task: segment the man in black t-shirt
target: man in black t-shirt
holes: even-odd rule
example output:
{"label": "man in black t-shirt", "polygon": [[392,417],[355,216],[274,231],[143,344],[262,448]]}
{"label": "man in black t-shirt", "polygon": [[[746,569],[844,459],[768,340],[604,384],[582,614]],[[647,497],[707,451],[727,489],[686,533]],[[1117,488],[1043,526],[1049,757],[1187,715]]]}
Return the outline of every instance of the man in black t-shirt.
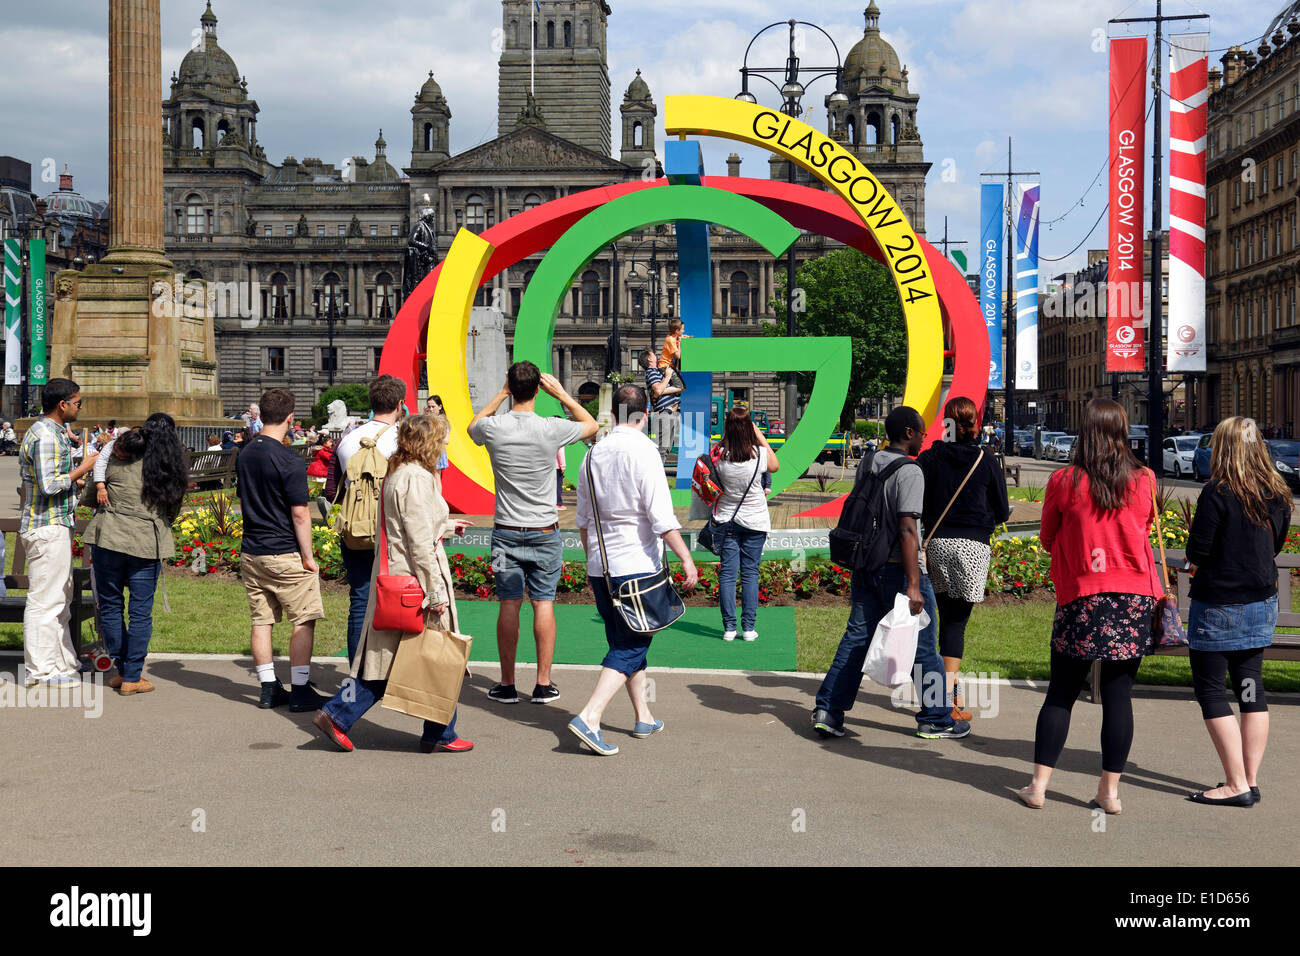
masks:
{"label": "man in black t-shirt", "polygon": [[[261,688],[259,707],[266,709],[289,703],[292,712],[316,711],[328,698],[317,693],[309,680],[315,621],[324,618],[318,568],[314,560],[305,460],[282,444],[296,403],[288,390],[276,388],[265,392],[260,403],[263,429],[244,446],[236,461],[243,527],[241,573],[249,600],[252,621],[251,648]],[[272,657],[272,626],[286,615],[294,627],[290,640],[291,692],[287,692],[276,677]]]}

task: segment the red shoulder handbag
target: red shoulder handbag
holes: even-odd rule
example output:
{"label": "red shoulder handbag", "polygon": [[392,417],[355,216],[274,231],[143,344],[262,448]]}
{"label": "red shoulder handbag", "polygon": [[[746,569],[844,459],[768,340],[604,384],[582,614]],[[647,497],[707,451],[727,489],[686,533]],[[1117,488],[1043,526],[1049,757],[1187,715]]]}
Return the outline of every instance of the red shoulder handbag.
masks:
{"label": "red shoulder handbag", "polygon": [[396,631],[410,634],[423,633],[425,627],[423,609],[425,595],[417,578],[411,575],[389,575],[388,544],[383,502],[383,492],[381,483],[378,544],[380,567],[372,597],[374,607],[371,624],[374,629]]}

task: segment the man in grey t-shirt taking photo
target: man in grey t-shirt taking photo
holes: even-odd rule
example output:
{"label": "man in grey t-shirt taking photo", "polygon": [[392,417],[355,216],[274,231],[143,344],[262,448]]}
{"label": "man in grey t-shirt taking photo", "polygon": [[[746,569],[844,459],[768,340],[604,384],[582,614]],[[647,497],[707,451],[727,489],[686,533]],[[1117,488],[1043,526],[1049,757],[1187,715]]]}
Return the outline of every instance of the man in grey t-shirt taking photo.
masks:
{"label": "man in grey t-shirt taking photo", "polygon": [[[544,703],[558,699],[560,695],[550,676],[556,633],[553,605],[563,562],[555,495],[555,460],[560,447],[595,436],[598,426],[594,418],[551,375],[541,373],[535,363],[515,362],[508,371],[506,385],[475,416],[466,429],[472,441],[487,448],[495,479],[495,509],[492,539],[492,564],[498,599],[497,640],[502,676],[487,696],[501,703],[516,703],[515,667],[519,630],[519,616],[526,587],[533,609],[538,672],[531,702]],[[574,420],[539,417],[533,409],[539,387],[562,404]],[[496,413],[507,397],[512,400],[511,412],[497,417]]]}

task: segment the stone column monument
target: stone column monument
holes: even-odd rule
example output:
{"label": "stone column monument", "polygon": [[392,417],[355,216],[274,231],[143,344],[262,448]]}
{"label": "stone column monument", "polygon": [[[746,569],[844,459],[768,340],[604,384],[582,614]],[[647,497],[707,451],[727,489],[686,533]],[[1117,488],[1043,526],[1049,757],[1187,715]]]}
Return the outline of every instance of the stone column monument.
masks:
{"label": "stone column monument", "polygon": [[217,394],[214,324],[206,298],[176,294],[172,266],[164,254],[164,217],[162,164],[160,0],[109,0],[109,242],[106,257],[81,271],[65,270],[56,275],[54,320],[51,338],[51,375],[70,377],[83,389],[82,421],[140,422],[152,411],[166,411],[183,424],[205,425],[221,418],[221,404]]}

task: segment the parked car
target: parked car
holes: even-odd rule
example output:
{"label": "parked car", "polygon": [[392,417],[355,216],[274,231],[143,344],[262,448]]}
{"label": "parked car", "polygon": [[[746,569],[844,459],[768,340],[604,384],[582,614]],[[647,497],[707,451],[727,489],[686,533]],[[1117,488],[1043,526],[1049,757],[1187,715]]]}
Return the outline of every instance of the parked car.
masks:
{"label": "parked car", "polygon": [[1294,440],[1276,439],[1267,441],[1275,467],[1294,490],[1300,485],[1300,441]]}
{"label": "parked car", "polygon": [[1014,455],[1028,457],[1032,456],[1034,447],[1034,437],[1032,431],[1028,430],[1015,430],[1013,441],[1013,446],[1009,451]]}
{"label": "parked car", "polygon": [[1067,433],[1058,431],[1041,431],[1036,438],[1033,455],[1036,459],[1045,460],[1047,459],[1046,451],[1052,440],[1063,436]]}
{"label": "parked car", "polygon": [[1066,434],[1055,437],[1046,447],[1043,454],[1044,459],[1064,463],[1069,461],[1076,436]]}
{"label": "parked car", "polygon": [[1192,474],[1194,479],[1202,482],[1208,480],[1210,472],[1210,459],[1211,451],[1210,447],[1211,433],[1206,433],[1200,437],[1193,454],[1193,461]]}
{"label": "parked car", "polygon": [[1163,443],[1163,473],[1179,478],[1193,474],[1193,457],[1202,436],[1198,434],[1186,435],[1166,438]]}

